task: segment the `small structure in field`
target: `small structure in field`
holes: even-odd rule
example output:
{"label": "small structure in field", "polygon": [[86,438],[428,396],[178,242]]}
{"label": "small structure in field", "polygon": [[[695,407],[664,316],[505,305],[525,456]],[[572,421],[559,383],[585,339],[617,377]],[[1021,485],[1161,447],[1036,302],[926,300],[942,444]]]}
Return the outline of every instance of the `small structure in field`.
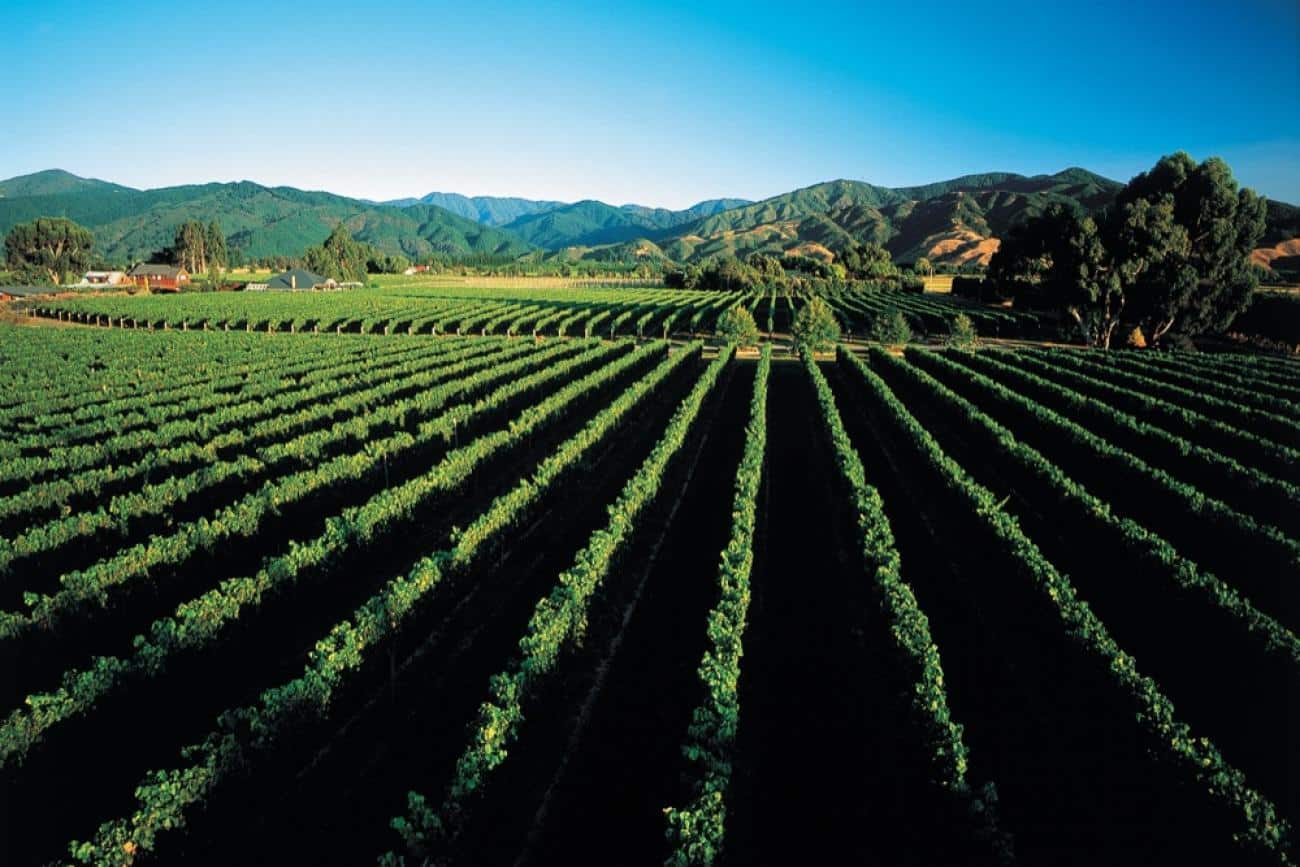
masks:
{"label": "small structure in field", "polygon": [[126,285],[133,282],[126,272],[118,271],[93,271],[86,271],[80,281],[74,285],[79,287],[94,286],[115,286]]}
{"label": "small structure in field", "polygon": [[271,291],[293,291],[335,289],[339,287],[337,281],[311,272],[304,269],[292,269],[272,278],[265,284],[267,289]]}
{"label": "small structure in field", "polygon": [[426,265],[413,265],[403,270],[403,275],[408,276],[425,273],[430,270],[430,266]]}
{"label": "small structure in field", "polygon": [[135,284],[143,288],[147,288],[151,290],[178,290],[188,285],[190,281],[190,274],[183,268],[171,265],[147,264],[138,264],[127,274]]}

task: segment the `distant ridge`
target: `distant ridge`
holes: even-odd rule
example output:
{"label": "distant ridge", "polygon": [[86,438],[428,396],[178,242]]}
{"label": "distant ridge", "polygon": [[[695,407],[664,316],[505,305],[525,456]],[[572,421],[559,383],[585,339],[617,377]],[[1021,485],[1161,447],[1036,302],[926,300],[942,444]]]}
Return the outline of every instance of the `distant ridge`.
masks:
{"label": "distant ridge", "polygon": [[61,169],[51,169],[0,181],[0,197],[9,198],[87,192],[123,191],[136,192],[129,188],[97,179],[83,178]]}
{"label": "distant ridge", "polygon": [[414,257],[434,253],[462,256],[478,253],[514,257],[530,252],[534,247],[512,235],[432,206],[403,209],[389,208],[324,192],[308,192],[289,187],[267,187],[248,181],[169,187],[142,191],[51,170],[0,182],[0,236],[16,224],[44,216],[68,217],[94,230],[98,252],[111,261],[125,263],[142,260],[171,243],[177,226],[188,220],[217,221],[233,246],[250,258],[301,255],[307,247],[322,242],[336,224],[344,221],[355,235],[385,251]]}
{"label": "distant ridge", "polygon": [[421,204],[439,207],[470,220],[492,226],[501,226],[523,216],[551,210],[566,205],[562,202],[509,197],[478,196],[470,197],[454,193],[433,192],[421,197],[394,200],[382,203],[389,206],[404,207]]}
{"label": "distant ridge", "polygon": [[549,249],[579,245],[590,246],[617,243],[644,237],[746,204],[747,200],[733,199],[706,200],[682,211],[632,205],[614,206],[594,200],[587,200],[519,218],[503,226],[531,243]]}
{"label": "distant ridge", "polygon": [[[0,181],[0,235],[17,223],[43,216],[66,216],[94,230],[99,251],[109,260],[124,263],[144,258],[172,241],[176,226],[188,219],[217,220],[231,242],[249,258],[299,255],[342,221],[355,236],[385,251],[417,257],[433,253],[514,258],[540,250],[567,259],[691,262],[717,255],[808,253],[826,257],[852,243],[875,242],[887,247],[896,261],[910,263],[923,255],[942,267],[987,262],[1009,228],[1057,203],[1084,213],[1106,207],[1123,184],[1076,166],[1055,173],[1028,176],[1005,171],[975,174],[929,184],[892,188],[841,178],[755,202],[739,199],[711,199],[682,210],[610,204],[594,200],[572,202],[438,193],[381,203],[249,182],[215,183],[140,190],[53,169]],[[1265,245],[1270,249],[1300,236],[1300,207],[1270,200]]]}

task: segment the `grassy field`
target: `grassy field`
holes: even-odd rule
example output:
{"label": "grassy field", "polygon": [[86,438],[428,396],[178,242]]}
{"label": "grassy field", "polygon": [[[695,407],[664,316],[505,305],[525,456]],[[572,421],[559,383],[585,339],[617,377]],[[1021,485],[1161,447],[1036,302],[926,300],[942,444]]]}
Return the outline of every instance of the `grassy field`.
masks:
{"label": "grassy field", "polygon": [[[12,864],[425,863],[467,864],[624,863],[827,863],[854,860],[917,864],[1129,863],[1289,863],[1300,806],[1294,783],[1293,710],[1300,699],[1300,421],[1300,362],[1257,356],[1018,349],[884,351],[856,342],[814,362],[704,345],[718,313],[737,303],[786,328],[799,299],[646,289],[444,285],[394,279],[353,293],[120,295],[39,302],[33,312],[63,328],[0,327],[0,358],[10,383],[0,402],[0,692],[0,788],[8,816],[0,846]],[[866,292],[832,299],[849,328],[896,308],[936,334],[954,313],[995,314],[954,298]],[[1042,327],[1004,312],[985,329]]]}
{"label": "grassy field", "polygon": [[937,274],[923,278],[926,293],[949,293],[952,291],[953,275]]}

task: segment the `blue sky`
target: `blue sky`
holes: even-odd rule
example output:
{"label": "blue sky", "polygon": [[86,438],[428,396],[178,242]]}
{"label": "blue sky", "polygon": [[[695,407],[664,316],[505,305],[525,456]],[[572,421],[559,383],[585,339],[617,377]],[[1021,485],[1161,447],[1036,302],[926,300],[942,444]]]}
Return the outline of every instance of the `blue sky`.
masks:
{"label": "blue sky", "polygon": [[183,4],[0,0],[5,66],[0,85],[6,115],[0,141],[0,178],[52,167],[141,187],[239,178],[380,199],[443,191],[571,200],[587,198],[678,207],[716,196],[759,198],[841,176],[892,186],[934,181],[978,171],[1052,172],[1076,164],[1124,181],[1174,149],[1226,158],[1240,181],[1276,198],[1300,203],[1300,25],[1296,1],[1039,3],[675,3],[423,2],[281,4],[235,0],[187,10]]}

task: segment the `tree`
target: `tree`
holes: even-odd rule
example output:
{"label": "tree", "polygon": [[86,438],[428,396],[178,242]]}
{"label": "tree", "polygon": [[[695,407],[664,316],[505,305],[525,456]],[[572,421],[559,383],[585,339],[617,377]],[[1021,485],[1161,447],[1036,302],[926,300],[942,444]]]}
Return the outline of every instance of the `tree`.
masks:
{"label": "tree", "polygon": [[726,343],[746,347],[757,344],[759,333],[755,320],[749,311],[739,306],[734,306],[723,313],[718,320],[716,330],[717,335]]}
{"label": "tree", "polygon": [[347,230],[343,223],[339,223],[320,246],[308,248],[305,255],[305,265],[308,270],[342,282],[361,281],[365,279],[369,251],[366,246],[356,241]]}
{"label": "tree", "polygon": [[909,342],[912,337],[912,330],[904,314],[895,307],[879,312],[873,319],[870,328],[870,334],[873,340],[889,345],[900,345]]}
{"label": "tree", "polygon": [[1132,306],[1133,318],[1153,345],[1170,331],[1188,336],[1226,328],[1234,318],[1248,307],[1259,278],[1250,263],[1250,255],[1265,231],[1266,201],[1251,190],[1239,188],[1226,162],[1213,156],[1198,165],[1187,153],[1181,152],[1162,158],[1151,171],[1136,176],[1118,195],[1108,238]]}
{"label": "tree", "polygon": [[919,257],[914,264],[913,270],[917,275],[928,276],[932,276],[934,271],[933,265],[929,259],[925,257]]}
{"label": "tree", "polygon": [[792,335],[795,343],[801,352],[814,351],[824,351],[834,347],[841,335],[840,325],[828,304],[819,296],[814,295],[801,308],[795,318],[792,328]]}
{"label": "tree", "polygon": [[389,254],[371,248],[367,257],[366,269],[368,273],[377,274],[401,274],[411,266],[411,261],[401,254]]}
{"label": "tree", "polygon": [[786,275],[781,258],[773,255],[754,252],[747,257],[746,264],[756,272],[766,284],[785,282]]}
{"label": "tree", "polygon": [[960,348],[968,348],[974,346],[978,341],[977,331],[970,317],[963,313],[955,316],[949,323],[949,332],[946,339],[947,345]]}
{"label": "tree", "polygon": [[10,270],[59,284],[67,273],[82,273],[89,267],[94,241],[92,233],[87,229],[66,218],[38,218],[32,222],[14,226],[5,239],[5,262]]}
{"label": "tree", "polygon": [[989,264],[989,277],[1004,290],[1031,286],[1047,304],[1058,307],[1076,321],[1088,343],[1108,349],[1121,324],[1140,329],[1147,345],[1157,345],[1165,335],[1182,339],[1210,330],[1222,330],[1249,305],[1258,278],[1248,259],[1264,230],[1266,202],[1251,190],[1239,190],[1226,163],[1214,157],[1199,164],[1182,152],[1162,158],[1151,171],[1135,176],[1100,217],[1083,216],[1059,205],[1050,206],[1042,215],[1012,228]]}
{"label": "tree", "polygon": [[663,275],[666,288],[685,289],[694,289],[698,287],[700,282],[700,270],[697,265],[689,264],[682,268],[670,270]]}
{"label": "tree", "polygon": [[189,220],[178,226],[171,250],[176,264],[194,274],[207,270],[208,227],[198,220]]}
{"label": "tree", "polygon": [[221,265],[214,260],[209,262],[205,281],[203,285],[204,291],[219,291],[224,287],[225,276]]}
{"label": "tree", "polygon": [[1112,267],[1097,224],[1091,217],[1075,220],[1073,229],[1066,235],[1054,261],[1055,278],[1053,283],[1058,289],[1066,311],[1075,321],[1089,344],[1108,348],[1120,323],[1126,301],[1121,275]]}
{"label": "tree", "polygon": [[838,260],[845,268],[849,276],[866,279],[879,279],[896,275],[898,272],[887,249],[873,241],[863,244],[852,242],[838,253]]}
{"label": "tree", "polygon": [[763,278],[757,270],[734,256],[720,256],[707,260],[699,270],[695,288],[714,291],[724,291],[747,290],[755,288],[763,282]]}
{"label": "tree", "polygon": [[207,226],[205,241],[205,250],[207,257],[206,265],[209,270],[214,267],[223,268],[231,264],[225,236],[218,222],[214,220]]}

